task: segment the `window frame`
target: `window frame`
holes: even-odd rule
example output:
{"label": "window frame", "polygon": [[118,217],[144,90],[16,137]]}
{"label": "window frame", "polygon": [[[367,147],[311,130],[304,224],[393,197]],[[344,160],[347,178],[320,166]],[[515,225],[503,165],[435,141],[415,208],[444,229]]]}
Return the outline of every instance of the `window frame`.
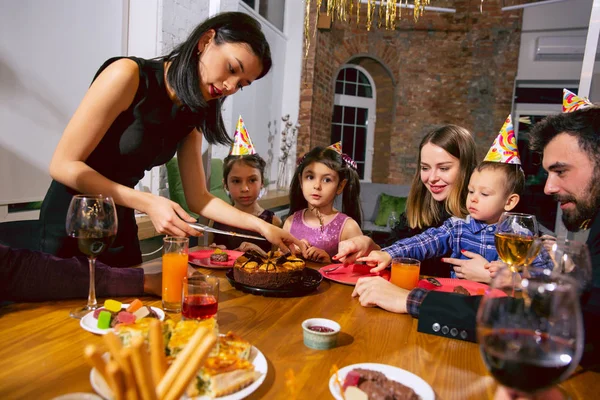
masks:
{"label": "window frame", "polygon": [[[372,97],[361,97],[357,95],[334,94],[334,107],[337,105],[344,107],[351,107],[364,108],[368,110],[367,127],[365,146],[364,177],[359,181],[368,183],[372,182],[372,174],[374,147],[374,137],[376,118],[376,87],[373,79],[368,71],[364,68],[355,64],[344,64],[335,72],[333,83],[334,93],[335,93],[335,86],[338,81],[337,77],[342,69],[349,68],[353,68],[363,73],[367,78],[371,87]],[[333,120],[333,112],[332,117]]]}

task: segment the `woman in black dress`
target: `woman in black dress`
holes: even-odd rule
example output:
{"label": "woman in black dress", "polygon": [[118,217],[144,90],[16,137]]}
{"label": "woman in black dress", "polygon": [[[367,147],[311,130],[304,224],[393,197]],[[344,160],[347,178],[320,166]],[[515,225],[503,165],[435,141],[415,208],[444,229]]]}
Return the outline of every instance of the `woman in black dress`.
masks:
{"label": "woman in black dress", "polygon": [[110,249],[99,258],[111,266],[127,266],[139,264],[141,260],[134,210],[139,210],[149,216],[157,232],[176,236],[199,236],[198,232],[188,226],[194,219],[176,203],[165,198],[133,189],[146,171],[171,159],[176,151],[187,204],[191,210],[210,219],[257,232],[285,250],[291,242],[303,247],[300,242],[282,229],[232,207],[209,193],[206,187],[201,155],[203,135],[209,143],[229,144],[231,140],[223,126],[221,106],[224,99],[268,73],[272,64],[269,46],[258,22],[245,13],[231,12],[217,15],[200,24],[185,41],[164,58],[153,60],[119,57],[108,60],[99,70],[84,98],[66,128],[51,160],[50,171],[53,180],[44,200],[40,216],[41,226],[41,250],[62,257],[68,257],[79,254],[75,240],[67,238],[65,230],[66,213],[72,196],[79,193],[111,195],[117,205],[119,231]]}

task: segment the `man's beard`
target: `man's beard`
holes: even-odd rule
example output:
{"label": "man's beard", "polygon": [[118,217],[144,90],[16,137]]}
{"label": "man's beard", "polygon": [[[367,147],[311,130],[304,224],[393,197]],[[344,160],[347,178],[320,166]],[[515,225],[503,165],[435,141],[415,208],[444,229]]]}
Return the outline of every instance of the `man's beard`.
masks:
{"label": "man's beard", "polygon": [[576,207],[572,210],[563,210],[562,216],[562,220],[566,228],[572,232],[578,232],[585,221],[593,218],[600,208],[600,172],[595,172],[583,193],[588,195],[583,198],[578,199],[571,195],[553,195],[554,199],[559,202],[572,202]]}

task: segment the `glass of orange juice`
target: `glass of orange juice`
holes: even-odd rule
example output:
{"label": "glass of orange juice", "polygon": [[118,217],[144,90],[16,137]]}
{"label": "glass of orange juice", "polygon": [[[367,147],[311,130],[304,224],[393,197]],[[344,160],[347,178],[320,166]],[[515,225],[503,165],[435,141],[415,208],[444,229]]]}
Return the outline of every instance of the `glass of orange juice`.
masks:
{"label": "glass of orange juice", "polygon": [[189,245],[189,239],[186,237],[179,237],[165,236],[163,240],[162,275],[162,302],[164,311],[180,313],[182,306],[182,287],[184,278],[187,276]]}
{"label": "glass of orange juice", "polygon": [[412,258],[395,258],[392,260],[391,275],[390,281],[394,284],[404,289],[411,290],[417,286],[419,280],[420,268],[420,261]]}

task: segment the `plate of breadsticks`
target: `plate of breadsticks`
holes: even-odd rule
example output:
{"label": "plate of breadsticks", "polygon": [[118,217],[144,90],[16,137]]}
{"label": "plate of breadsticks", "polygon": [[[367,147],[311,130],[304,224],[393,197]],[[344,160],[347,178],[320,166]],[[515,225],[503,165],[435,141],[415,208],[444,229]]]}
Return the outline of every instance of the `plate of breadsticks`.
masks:
{"label": "plate of breadsticks", "polygon": [[254,392],[263,382],[266,376],[268,367],[265,357],[258,349],[233,332],[219,335],[216,322],[213,318],[201,321],[181,321],[176,324],[171,320],[164,322],[153,320],[147,329],[136,330],[136,327],[129,326],[121,331],[111,332],[104,336],[104,343],[109,352],[103,354],[99,346],[90,345],[85,348],[85,358],[93,367],[90,374],[90,382],[95,391],[106,399],[125,399],[174,400],[182,398],[201,400],[217,397],[221,400],[239,400]]}

